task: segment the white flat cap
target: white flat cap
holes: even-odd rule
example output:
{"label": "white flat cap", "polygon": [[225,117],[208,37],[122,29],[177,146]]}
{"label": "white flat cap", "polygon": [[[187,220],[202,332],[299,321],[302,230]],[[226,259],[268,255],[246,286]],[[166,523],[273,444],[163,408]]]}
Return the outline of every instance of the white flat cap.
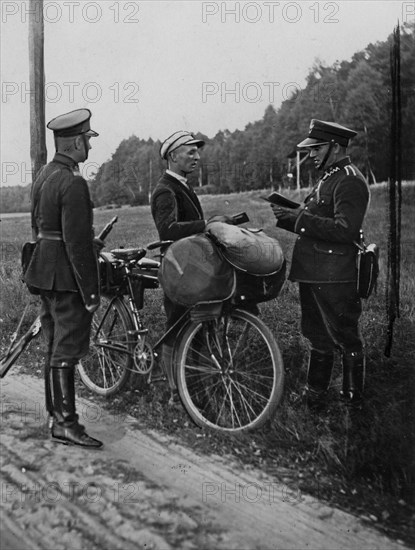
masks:
{"label": "white flat cap", "polygon": [[183,145],[195,145],[199,148],[205,146],[205,141],[197,139],[188,131],[179,131],[174,133],[165,140],[162,144],[160,150],[160,155],[162,159],[167,159],[167,155],[178,148]]}

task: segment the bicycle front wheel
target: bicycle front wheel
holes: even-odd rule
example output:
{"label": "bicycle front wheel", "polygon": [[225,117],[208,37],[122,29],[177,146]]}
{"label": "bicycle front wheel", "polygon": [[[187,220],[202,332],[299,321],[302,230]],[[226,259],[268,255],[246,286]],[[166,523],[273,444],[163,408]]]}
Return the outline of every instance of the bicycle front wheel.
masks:
{"label": "bicycle front wheel", "polygon": [[133,334],[134,328],[132,319],[122,299],[118,298],[112,300],[105,296],[101,296],[101,307],[94,313],[89,354],[78,363],[78,370],[81,380],[88,389],[97,394],[104,396],[110,396],[121,390],[128,381],[133,362],[134,339]]}
{"label": "bicycle front wheel", "polygon": [[191,322],[182,337],[177,356],[177,383],[180,396],[187,411],[197,425],[225,432],[242,432],[259,428],[274,415],[282,394],[284,379],[283,362],[278,346],[269,328],[256,316],[248,312],[236,309],[214,321]]}

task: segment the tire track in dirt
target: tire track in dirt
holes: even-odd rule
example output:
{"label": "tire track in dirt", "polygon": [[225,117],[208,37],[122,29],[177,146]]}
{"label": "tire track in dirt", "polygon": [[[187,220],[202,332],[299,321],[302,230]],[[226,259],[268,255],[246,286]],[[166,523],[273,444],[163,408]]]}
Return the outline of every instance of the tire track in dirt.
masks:
{"label": "tire track in dirt", "polygon": [[[297,495],[274,480],[255,470],[244,471],[216,457],[201,456],[158,433],[137,429],[138,423],[134,418],[117,418],[88,400],[78,399],[79,409],[89,432],[106,442],[103,450],[94,452],[52,443],[48,438],[43,411],[43,385],[41,380],[15,373],[8,375],[0,387],[2,402],[1,471],[3,476],[1,507],[7,518],[26,530],[32,540],[40,542],[37,548],[84,549],[180,548],[184,550],[196,548],[225,550],[236,549],[280,549],[317,548],[324,550],[359,548],[401,550],[405,547],[363,524],[358,518],[320,503],[305,495]],[[276,492],[265,495],[265,487],[276,487]],[[259,487],[263,498],[254,498]]]}

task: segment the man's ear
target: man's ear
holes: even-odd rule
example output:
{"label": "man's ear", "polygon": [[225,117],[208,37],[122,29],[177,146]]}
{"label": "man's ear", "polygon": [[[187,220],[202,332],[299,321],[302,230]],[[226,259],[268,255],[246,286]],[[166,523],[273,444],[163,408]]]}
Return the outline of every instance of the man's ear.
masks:
{"label": "man's ear", "polygon": [[82,139],[80,135],[78,135],[77,137],[76,135],[74,142],[75,148],[76,150],[80,150],[82,147]]}

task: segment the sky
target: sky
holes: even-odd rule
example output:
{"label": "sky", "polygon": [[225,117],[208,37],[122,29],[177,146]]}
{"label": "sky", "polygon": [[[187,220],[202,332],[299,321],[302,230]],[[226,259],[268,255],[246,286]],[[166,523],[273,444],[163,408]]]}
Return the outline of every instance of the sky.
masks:
{"label": "sky", "polygon": [[[162,140],[177,130],[199,131],[211,138],[220,130],[243,130],[247,123],[261,119],[267,106],[271,103],[276,109],[294,90],[304,87],[307,74],[317,60],[329,65],[337,61],[350,60],[353,54],[370,44],[385,40],[398,22],[403,23],[414,19],[415,1],[390,0],[284,1],[188,1],[44,0],[43,13],[45,28],[45,121],[78,108],[89,108],[92,112],[91,127],[101,135],[92,141],[93,150],[83,168],[84,177],[88,177],[104,162],[110,159],[122,140],[134,135],[144,139]],[[24,0],[1,0],[1,74],[2,86],[0,134],[2,186],[30,184],[31,180],[30,141],[30,106],[28,22],[30,3]],[[53,134],[47,130],[48,162],[54,155]]]}

